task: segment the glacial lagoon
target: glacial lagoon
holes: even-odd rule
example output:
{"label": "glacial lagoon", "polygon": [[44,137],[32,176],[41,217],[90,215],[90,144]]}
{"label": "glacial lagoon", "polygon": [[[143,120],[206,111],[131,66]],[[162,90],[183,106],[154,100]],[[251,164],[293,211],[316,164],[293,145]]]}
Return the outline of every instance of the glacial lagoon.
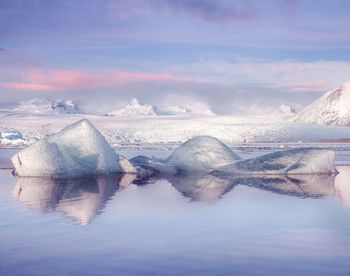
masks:
{"label": "glacial lagoon", "polygon": [[[222,179],[210,175],[162,178],[138,179],[131,175],[103,177],[58,181],[41,178],[15,178],[6,167],[6,156],[13,153],[9,150],[1,150],[3,167],[0,171],[0,275],[66,275],[70,274],[99,275],[182,275],[199,274],[280,275],[281,270],[288,275],[344,275],[350,271],[350,158],[346,152],[338,153],[337,167],[339,174],[335,176],[307,176]],[[137,152],[127,151],[123,155],[132,156]],[[258,155],[253,151],[247,155]],[[156,151],[157,156],[164,154]],[[147,156],[155,152],[146,152]]]}

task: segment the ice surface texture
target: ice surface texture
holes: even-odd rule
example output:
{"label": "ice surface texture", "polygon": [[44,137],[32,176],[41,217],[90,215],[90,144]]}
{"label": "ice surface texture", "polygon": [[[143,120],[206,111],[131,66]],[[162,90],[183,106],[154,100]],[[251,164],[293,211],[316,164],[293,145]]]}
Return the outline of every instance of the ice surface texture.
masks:
{"label": "ice surface texture", "polygon": [[102,135],[89,121],[84,119],[66,127],[60,132],[48,138],[42,139],[14,155],[11,159],[15,168],[15,173],[20,176],[47,177],[60,179],[81,177],[91,175],[106,175],[116,173],[123,173],[136,174],[140,177],[147,177],[157,174],[169,175],[182,174],[207,174],[211,172],[218,175],[253,175],[286,174],[331,174],[335,172],[334,163],[334,151],[303,148],[277,152],[252,159],[241,161],[240,157],[221,141],[211,136],[197,136],[180,145],[168,158],[164,160],[142,156],[133,157],[130,161],[124,157],[116,154]]}
{"label": "ice surface texture", "polygon": [[89,121],[84,119],[66,127],[60,132],[48,138],[43,139],[22,150],[12,157],[12,161],[15,168],[15,173],[20,176],[46,177],[57,178],[72,178],[90,175],[104,175],[114,173],[134,172],[134,168],[128,161],[117,155],[104,138],[99,132]]}
{"label": "ice surface texture", "polygon": [[213,137],[209,136],[199,136],[191,139],[182,144],[177,148],[174,151],[167,159],[167,162],[172,164],[176,166],[180,171],[185,172],[193,172],[198,171],[209,172],[214,169],[224,165],[226,165],[241,159],[238,155],[234,153],[231,149],[219,140]]}
{"label": "ice surface texture", "polygon": [[335,153],[330,150],[324,150],[308,148],[297,148],[299,149],[294,149],[276,152],[255,158],[242,161],[221,167],[211,173],[215,175],[273,175],[312,174],[332,174],[337,172],[334,166]]}

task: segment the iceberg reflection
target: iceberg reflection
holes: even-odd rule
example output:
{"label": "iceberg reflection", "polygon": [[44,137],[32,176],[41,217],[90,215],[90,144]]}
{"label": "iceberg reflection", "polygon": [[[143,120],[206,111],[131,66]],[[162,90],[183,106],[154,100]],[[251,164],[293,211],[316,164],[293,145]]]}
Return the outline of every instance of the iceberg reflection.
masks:
{"label": "iceberg reflection", "polygon": [[294,196],[305,198],[318,198],[328,196],[334,194],[334,175],[298,175],[288,176],[274,175],[276,176],[269,175],[271,176],[260,177],[256,176],[248,177],[241,177],[231,178],[233,182],[237,185],[244,185],[270,191],[279,194]]}
{"label": "iceberg reflection", "polygon": [[185,196],[190,198],[194,201],[214,201],[219,199],[226,193],[232,189],[235,185],[233,182],[227,179],[221,179],[212,175],[188,175],[180,176],[181,175],[168,178],[168,180],[173,186],[178,191]]}
{"label": "iceberg reflection", "polygon": [[12,193],[15,198],[33,210],[41,213],[56,212],[61,212],[64,216],[72,219],[72,220],[81,224],[88,224],[97,216],[101,213],[107,203],[114,195],[117,190],[123,189],[133,181],[133,178],[126,178],[121,175],[116,175],[112,176],[104,176],[93,178],[89,178],[70,180],[58,180],[42,178],[17,178],[16,184]]}

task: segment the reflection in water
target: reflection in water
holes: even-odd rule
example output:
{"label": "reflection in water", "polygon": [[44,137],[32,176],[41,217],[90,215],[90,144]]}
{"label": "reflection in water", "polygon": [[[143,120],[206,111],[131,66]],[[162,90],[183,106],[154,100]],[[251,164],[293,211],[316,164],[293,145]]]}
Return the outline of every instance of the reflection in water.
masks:
{"label": "reflection in water", "polygon": [[185,176],[175,176],[168,179],[171,184],[181,193],[185,196],[190,198],[195,201],[214,201],[221,198],[222,195],[226,193],[232,189],[234,185],[232,181],[225,179],[221,179],[217,177],[210,175],[190,175],[192,176],[187,175]]}
{"label": "reflection in water", "polygon": [[64,191],[65,185],[65,181],[57,181],[51,179],[39,178],[17,178],[16,184],[12,192],[13,197],[19,201],[25,203],[29,208],[38,212],[44,213],[53,212],[55,209]]}
{"label": "reflection in water", "polygon": [[102,211],[107,201],[112,198],[115,193],[118,189],[122,189],[129,185],[133,180],[132,176],[127,177],[119,175],[92,178],[71,180],[57,180],[41,178],[18,178],[12,194],[18,201],[22,202],[32,209],[42,213],[52,212],[54,211],[63,213],[64,216],[71,218],[81,224],[88,224]]}
{"label": "reflection in water", "polygon": [[[56,180],[41,178],[18,178],[15,186],[13,190],[13,195],[16,199],[35,211],[43,213],[52,212],[59,212],[75,221],[81,224],[88,224],[97,216],[101,213],[104,208],[106,203],[112,198],[117,190],[122,190],[131,184],[144,185],[157,181],[157,179],[136,179],[134,175],[129,174],[85,179],[69,180]],[[190,198],[194,201],[205,201],[209,202],[217,200],[237,185],[243,185],[273,192],[279,194],[294,196],[305,198],[317,198],[335,195],[344,205],[350,207],[350,167],[338,167],[339,174],[335,176],[333,175],[304,175],[282,176],[282,175],[259,177],[260,176],[244,177],[232,177],[223,179],[212,175],[197,175],[175,176],[169,177],[168,180],[173,186],[177,190],[185,196]]]}
{"label": "reflection in water", "polygon": [[335,190],[335,194],[338,199],[344,206],[349,207],[350,207],[350,167],[348,166],[338,166],[337,169],[339,173],[336,177],[335,180],[334,186]]}
{"label": "reflection in water", "polygon": [[239,184],[266,190],[271,191],[275,193],[294,196],[301,197],[317,198],[332,195],[334,194],[334,175],[293,175],[292,177],[288,176],[278,175],[271,175],[264,177],[242,177],[232,178],[232,181],[237,185]]}

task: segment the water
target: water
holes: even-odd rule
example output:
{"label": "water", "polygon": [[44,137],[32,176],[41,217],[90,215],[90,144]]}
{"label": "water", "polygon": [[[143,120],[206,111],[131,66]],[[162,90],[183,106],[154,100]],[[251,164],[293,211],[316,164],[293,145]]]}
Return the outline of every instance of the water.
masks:
{"label": "water", "polygon": [[[223,180],[212,176],[194,177],[174,177],[167,179],[152,179],[148,181],[137,181],[132,176],[118,177],[107,177],[56,182],[51,180],[13,177],[10,170],[0,170],[0,275],[190,275],[194,274],[209,275],[225,275],[229,274],[250,275],[344,275],[350,273],[350,166],[338,166],[340,173],[335,177],[256,178]],[[342,165],[346,158],[342,157]]]}

